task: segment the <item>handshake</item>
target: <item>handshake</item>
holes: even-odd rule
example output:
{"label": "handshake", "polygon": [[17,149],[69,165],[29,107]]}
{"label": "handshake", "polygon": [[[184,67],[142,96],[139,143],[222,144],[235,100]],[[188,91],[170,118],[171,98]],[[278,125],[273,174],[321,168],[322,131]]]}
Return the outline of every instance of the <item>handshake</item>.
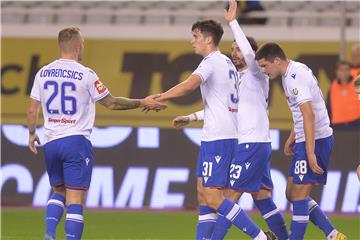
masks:
{"label": "handshake", "polygon": [[150,95],[143,99],[140,99],[140,107],[144,108],[143,109],[142,111],[146,113],[150,111],[151,110],[158,112],[158,111],[163,110],[167,108],[167,105],[161,102],[165,100],[163,99],[162,98],[160,93],[158,94]]}

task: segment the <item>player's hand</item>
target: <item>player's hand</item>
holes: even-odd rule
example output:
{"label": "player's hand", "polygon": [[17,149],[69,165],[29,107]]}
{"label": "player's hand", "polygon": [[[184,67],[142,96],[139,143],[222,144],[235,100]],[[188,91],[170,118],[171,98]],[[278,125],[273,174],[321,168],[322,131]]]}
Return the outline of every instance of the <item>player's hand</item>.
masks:
{"label": "player's hand", "polygon": [[293,156],[294,154],[293,150],[293,146],[295,142],[295,140],[289,137],[285,143],[284,148],[284,154],[287,156]]}
{"label": "player's hand", "polygon": [[146,113],[151,110],[153,110],[157,112],[159,111],[167,108],[167,105],[159,101],[161,96],[161,94],[154,94],[156,95],[151,95],[141,100],[140,101],[140,107],[144,107],[142,111]]}
{"label": "player's hand", "polygon": [[31,151],[35,154],[37,154],[38,153],[36,147],[35,143],[36,141],[39,145],[40,143],[40,141],[38,135],[35,133],[31,134],[29,136],[29,147]]}
{"label": "player's hand", "polygon": [[173,121],[173,127],[176,129],[180,129],[184,126],[188,124],[189,124],[190,120],[191,119],[187,116],[177,116]]}
{"label": "player's hand", "polygon": [[315,154],[313,152],[312,154],[308,154],[308,160],[311,170],[315,173],[319,174],[323,174],[324,172],[324,171],[317,163],[317,159]]}
{"label": "player's hand", "polygon": [[228,10],[224,10],[224,16],[226,20],[230,23],[232,21],[236,18],[237,6],[236,0],[229,0],[229,8]]}

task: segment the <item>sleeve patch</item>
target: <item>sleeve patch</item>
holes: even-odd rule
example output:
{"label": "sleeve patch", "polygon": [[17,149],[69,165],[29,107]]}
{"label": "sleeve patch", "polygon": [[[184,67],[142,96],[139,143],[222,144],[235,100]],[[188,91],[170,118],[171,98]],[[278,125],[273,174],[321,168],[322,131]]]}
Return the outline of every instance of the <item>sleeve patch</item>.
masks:
{"label": "sleeve patch", "polygon": [[94,83],[96,89],[99,94],[101,94],[107,90],[107,89],[103,83],[99,80],[96,80]]}

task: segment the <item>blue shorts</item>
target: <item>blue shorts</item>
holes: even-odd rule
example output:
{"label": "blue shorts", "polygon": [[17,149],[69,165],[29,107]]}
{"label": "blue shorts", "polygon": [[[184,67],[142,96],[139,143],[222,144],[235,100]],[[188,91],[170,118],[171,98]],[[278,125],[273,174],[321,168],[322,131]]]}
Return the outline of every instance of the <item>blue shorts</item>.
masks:
{"label": "blue shorts", "polygon": [[208,142],[202,141],[201,143],[199,156],[196,173],[198,177],[202,177],[202,183],[204,187],[226,187],[228,182],[228,176],[230,164],[235,152],[235,148],[237,144],[237,139],[225,139],[223,140],[210,141]]}
{"label": "blue shorts", "polygon": [[241,143],[243,144],[238,144],[235,155],[230,167],[229,180],[229,188],[240,191],[244,192],[253,193],[258,192],[262,188],[269,189],[273,189],[273,184],[270,173],[271,145],[271,143]]}
{"label": "blue shorts", "polygon": [[48,173],[51,186],[56,186],[65,185],[66,188],[87,190],[90,184],[93,165],[93,155],[91,142],[82,135],[75,135],[58,139],[51,141],[44,146],[44,150],[47,172]]}
{"label": "blue shorts", "polygon": [[304,142],[295,143],[293,147],[294,156],[293,156],[291,164],[288,175],[289,177],[293,177],[293,184],[326,184],[328,168],[330,157],[334,143],[333,136],[329,136],[329,137],[321,139],[315,140],[315,153],[317,160],[318,165],[324,170],[324,174],[319,174],[313,173],[309,166],[306,151],[306,147]]}

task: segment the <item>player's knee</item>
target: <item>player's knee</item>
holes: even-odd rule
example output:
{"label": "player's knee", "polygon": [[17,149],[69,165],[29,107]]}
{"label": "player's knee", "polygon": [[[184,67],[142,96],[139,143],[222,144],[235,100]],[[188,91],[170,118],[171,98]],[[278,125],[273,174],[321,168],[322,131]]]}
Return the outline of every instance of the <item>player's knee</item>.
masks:
{"label": "player's knee", "polygon": [[218,209],[221,204],[223,199],[221,198],[216,194],[206,193],[205,195],[204,193],[205,201],[206,201],[206,205],[210,207],[210,208],[217,209]]}
{"label": "player's knee", "polygon": [[78,204],[83,205],[85,197],[86,191],[80,190],[72,190],[68,189],[66,192],[66,203],[67,205],[74,204]]}
{"label": "player's knee", "polygon": [[64,186],[65,185],[61,185],[61,186],[52,187],[54,193],[56,193],[60,194],[64,196],[66,195],[66,190]]}
{"label": "player's knee", "polygon": [[293,200],[291,192],[291,190],[287,188],[286,191],[286,197],[289,202],[292,202]]}
{"label": "player's knee", "polygon": [[206,205],[206,201],[204,196],[203,193],[204,192],[199,192],[198,190],[197,195],[198,205]]}

